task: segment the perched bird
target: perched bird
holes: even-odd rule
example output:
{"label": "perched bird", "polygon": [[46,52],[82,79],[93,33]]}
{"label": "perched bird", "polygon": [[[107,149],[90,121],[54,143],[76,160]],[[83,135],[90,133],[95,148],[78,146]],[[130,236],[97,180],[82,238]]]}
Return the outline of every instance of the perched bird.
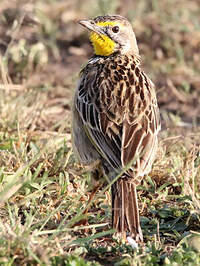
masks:
{"label": "perched bird", "polygon": [[90,31],[90,40],[94,49],[94,55],[80,73],[80,80],[75,92],[73,108],[72,136],[74,151],[77,155],[81,163],[88,165],[92,164],[97,160],[96,168],[92,170],[92,175],[97,179],[101,179],[103,175],[110,183],[117,175],[122,174],[111,187],[112,199],[112,226],[120,233],[133,237],[138,241],[143,241],[143,236],[140,225],[136,187],[140,182],[142,177],[150,172],[155,156],[158,144],[157,136],[160,129],[160,118],[154,86],[152,82],[141,69],[139,52],[134,32],[131,25],[126,18],[118,15],[106,15],[104,16],[99,16],[91,20],[82,20],[78,22]]}

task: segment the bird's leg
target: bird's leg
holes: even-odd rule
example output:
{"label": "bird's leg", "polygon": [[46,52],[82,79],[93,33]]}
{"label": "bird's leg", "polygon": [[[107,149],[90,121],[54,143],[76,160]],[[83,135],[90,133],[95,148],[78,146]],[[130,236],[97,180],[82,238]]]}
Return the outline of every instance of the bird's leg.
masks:
{"label": "bird's leg", "polygon": [[98,167],[101,163],[102,162],[98,159],[99,160],[96,160],[89,164],[84,164],[80,165],[84,168],[81,170],[77,170],[79,171],[70,169],[69,168],[69,172],[76,175],[82,175],[88,172],[92,172],[94,169],[98,168]]}
{"label": "bird's leg", "polygon": [[[94,198],[97,191],[101,188],[103,184],[102,179],[103,181],[103,174],[101,168],[101,164],[100,160],[96,160],[96,161],[89,165],[87,165],[87,170],[90,170],[91,172],[91,177],[93,188],[91,192],[90,193],[89,200],[88,198],[87,206],[83,212],[83,215],[86,215],[88,212]],[[84,225],[88,224],[88,223],[87,219],[82,219],[82,220],[76,223],[75,225]],[[83,172],[86,173],[87,171]]]}
{"label": "bird's leg", "polygon": [[89,197],[89,198],[86,209],[85,208],[84,214],[86,214],[87,213],[89,209],[93,199],[97,191],[101,188],[103,184],[102,179],[103,181],[103,175],[101,167],[101,163],[100,162],[94,166],[96,166],[96,170],[95,168],[91,173],[91,180],[93,187],[93,188]]}
{"label": "bird's leg", "polygon": [[93,199],[97,191],[101,188],[102,184],[100,183],[93,188],[91,193],[90,194],[86,209],[84,210],[83,214],[87,214],[87,213],[89,209]]}

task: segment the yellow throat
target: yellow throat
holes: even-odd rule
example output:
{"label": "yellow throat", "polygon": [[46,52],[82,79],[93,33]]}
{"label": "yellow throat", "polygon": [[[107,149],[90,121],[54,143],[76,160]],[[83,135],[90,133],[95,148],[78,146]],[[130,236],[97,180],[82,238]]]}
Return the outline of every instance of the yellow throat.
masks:
{"label": "yellow throat", "polygon": [[[112,55],[110,54],[114,53],[115,44],[116,43],[107,36],[102,34],[100,35],[94,32],[91,32],[90,35],[90,40],[94,48],[94,51],[96,55],[107,56]],[[116,22],[112,22],[108,21],[110,22],[98,22],[97,25],[100,26],[111,26],[116,25]]]}

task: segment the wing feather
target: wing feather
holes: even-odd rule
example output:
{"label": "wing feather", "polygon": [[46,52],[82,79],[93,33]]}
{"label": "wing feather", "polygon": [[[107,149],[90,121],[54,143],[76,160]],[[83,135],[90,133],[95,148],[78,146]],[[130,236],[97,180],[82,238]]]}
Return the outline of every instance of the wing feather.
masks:
{"label": "wing feather", "polygon": [[[121,169],[121,138],[120,134],[116,134],[113,132],[109,134],[111,130],[113,122],[109,120],[107,116],[102,113],[99,108],[95,103],[95,101],[91,102],[90,97],[91,90],[93,90],[92,86],[91,88],[92,81],[85,81],[88,77],[88,76],[84,77],[86,78],[81,80],[76,97],[75,104],[76,108],[80,115],[84,124],[84,128],[87,135],[94,147],[102,156],[102,157],[106,159],[114,169]],[[84,88],[84,83],[86,87]],[[83,94],[83,89],[85,90]],[[91,79],[91,75],[89,76]],[[81,93],[78,92],[81,91]]]}

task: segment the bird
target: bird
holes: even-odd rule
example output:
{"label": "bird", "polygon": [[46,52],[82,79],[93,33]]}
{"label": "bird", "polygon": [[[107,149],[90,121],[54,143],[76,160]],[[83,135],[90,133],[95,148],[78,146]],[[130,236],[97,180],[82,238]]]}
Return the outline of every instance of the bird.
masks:
{"label": "bird", "polygon": [[89,30],[89,38],[93,48],[94,53],[85,66],[81,69],[78,84],[75,90],[72,111],[72,139],[74,152],[80,162],[84,165],[95,165],[91,172],[92,178],[98,181],[103,179],[111,183],[112,217],[112,227],[120,234],[124,237],[130,236],[139,242],[143,240],[143,234],[141,229],[137,193],[137,187],[140,183],[143,177],[150,172],[155,158],[158,145],[158,134],[161,128],[160,123],[160,115],[156,95],[155,87],[153,83],[143,71],[141,67],[141,59],[134,31],[130,22],[126,18],[119,15],[102,15],[91,19],[78,21],[79,24]]}

